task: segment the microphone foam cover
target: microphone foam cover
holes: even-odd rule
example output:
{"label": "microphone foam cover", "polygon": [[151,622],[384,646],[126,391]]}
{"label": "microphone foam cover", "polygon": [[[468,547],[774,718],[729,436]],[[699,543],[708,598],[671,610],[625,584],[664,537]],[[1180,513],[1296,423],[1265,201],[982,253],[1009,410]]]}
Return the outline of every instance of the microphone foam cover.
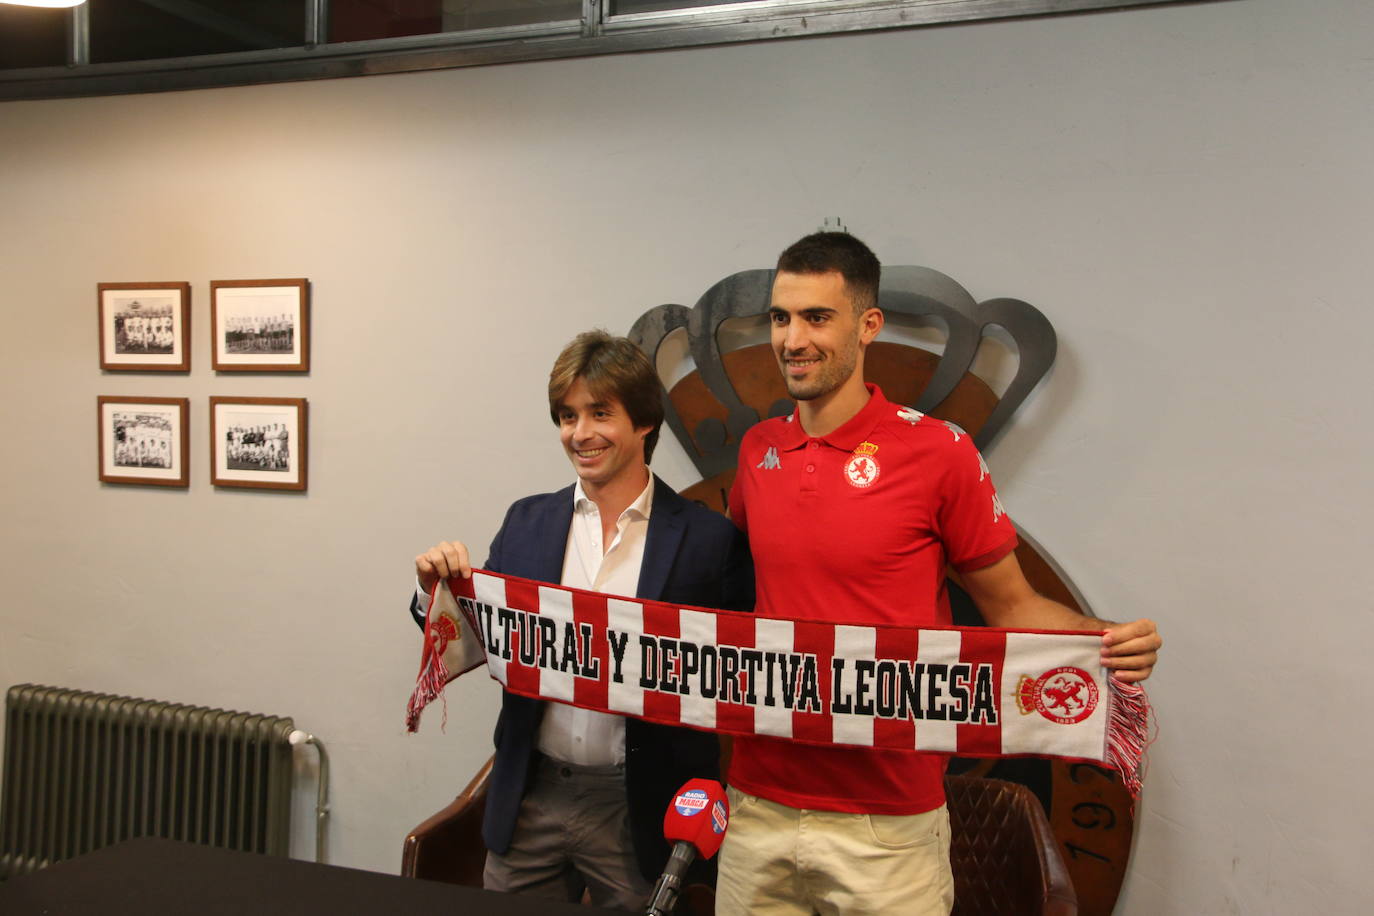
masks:
{"label": "microphone foam cover", "polygon": [[680,841],[690,842],[702,858],[711,858],[721,846],[729,821],[729,802],[723,787],[714,780],[694,778],[680,788],[666,811],[664,821],[664,835],[670,844]]}

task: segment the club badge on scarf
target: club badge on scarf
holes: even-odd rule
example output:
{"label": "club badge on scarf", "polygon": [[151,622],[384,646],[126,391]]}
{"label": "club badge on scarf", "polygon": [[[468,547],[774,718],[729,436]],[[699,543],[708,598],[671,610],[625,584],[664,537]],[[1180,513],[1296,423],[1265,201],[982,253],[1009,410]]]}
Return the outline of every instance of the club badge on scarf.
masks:
{"label": "club badge on scarf", "polygon": [[471,579],[441,581],[430,598],[420,672],[407,711],[407,728],[416,731],[423,707],[440,695],[447,682],[485,661],[490,675],[512,693],[658,722],[734,734],[769,735],[806,743],[904,749],[983,757],[1030,755],[1067,757],[1105,764],[1119,771],[1132,794],[1138,794],[1150,712],[1143,688],[1114,681],[1100,664],[1101,632],[1025,631],[986,628],[859,626],[783,620],[606,595],[476,570]]}

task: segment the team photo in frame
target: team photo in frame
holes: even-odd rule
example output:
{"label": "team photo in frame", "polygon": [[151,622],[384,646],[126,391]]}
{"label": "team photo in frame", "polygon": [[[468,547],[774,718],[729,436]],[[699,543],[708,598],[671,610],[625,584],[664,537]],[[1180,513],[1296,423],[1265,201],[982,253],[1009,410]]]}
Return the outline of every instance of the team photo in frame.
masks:
{"label": "team photo in frame", "polygon": [[213,486],[305,491],[307,483],[307,400],[302,398],[223,397],[210,397],[211,479]]}
{"label": "team photo in frame", "polygon": [[99,480],[109,483],[138,484],[184,488],[189,486],[188,456],[189,398],[98,396],[98,414]]}
{"label": "team photo in frame", "polygon": [[215,371],[304,372],[309,371],[309,283],[305,278],[292,279],[211,281],[212,365]]}
{"label": "team photo in frame", "polygon": [[137,283],[98,283],[98,304],[101,368],[105,370],[187,372],[190,368],[190,284],[186,282],[159,282]]}

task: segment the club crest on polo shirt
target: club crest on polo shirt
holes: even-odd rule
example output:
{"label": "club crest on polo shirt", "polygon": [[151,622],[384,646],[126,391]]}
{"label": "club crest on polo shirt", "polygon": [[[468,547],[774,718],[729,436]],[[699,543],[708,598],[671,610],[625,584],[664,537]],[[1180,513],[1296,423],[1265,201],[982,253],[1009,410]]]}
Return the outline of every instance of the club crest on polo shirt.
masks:
{"label": "club crest on polo shirt", "polygon": [[1087,671],[1071,666],[1061,666],[1046,672],[1036,679],[1023,674],[1018,681],[1016,700],[1022,716],[1037,712],[1050,721],[1067,725],[1078,723],[1089,717],[1098,705],[1098,687]]}
{"label": "club crest on polo shirt", "polygon": [[880,468],[875,457],[879,447],[873,443],[865,441],[856,447],[851,457],[844,467],[845,478],[849,483],[857,488],[863,489],[872,485],[879,478]]}
{"label": "club crest on polo shirt", "polygon": [[676,809],[679,814],[685,816],[693,816],[706,809],[709,797],[705,791],[698,789],[691,789],[676,796],[674,803]]}

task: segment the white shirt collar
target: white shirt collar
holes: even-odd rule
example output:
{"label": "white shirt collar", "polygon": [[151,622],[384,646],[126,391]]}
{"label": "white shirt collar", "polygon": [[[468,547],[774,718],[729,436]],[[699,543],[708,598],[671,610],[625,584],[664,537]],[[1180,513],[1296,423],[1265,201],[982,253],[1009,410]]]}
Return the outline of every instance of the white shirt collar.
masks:
{"label": "white shirt collar", "polygon": [[[650,518],[655,480],[651,471],[645,487],[632,503],[623,511],[620,517],[624,518],[631,513],[637,513],[641,518],[646,519]],[[596,508],[595,504],[586,494],[579,479],[575,482],[574,496],[574,511],[583,512],[591,511]]]}

